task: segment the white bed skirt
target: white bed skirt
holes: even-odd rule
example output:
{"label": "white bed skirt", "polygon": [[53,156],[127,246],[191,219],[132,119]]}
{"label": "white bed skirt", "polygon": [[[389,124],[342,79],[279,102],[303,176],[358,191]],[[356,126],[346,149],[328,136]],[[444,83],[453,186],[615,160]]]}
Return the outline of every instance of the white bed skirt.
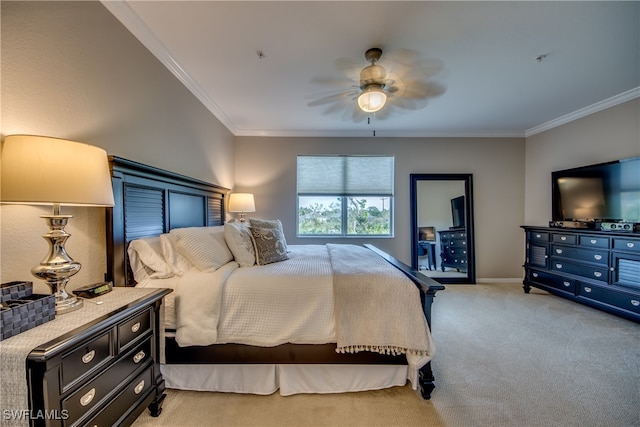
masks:
{"label": "white bed skirt", "polygon": [[187,390],[225,392],[268,395],[278,391],[284,396],[305,393],[336,393],[375,390],[405,385],[408,379],[415,390],[416,386],[415,378],[408,374],[410,370],[406,365],[360,365],[308,364],[304,365],[294,364],[207,365],[185,364],[187,365],[161,364],[161,371],[168,388]]}

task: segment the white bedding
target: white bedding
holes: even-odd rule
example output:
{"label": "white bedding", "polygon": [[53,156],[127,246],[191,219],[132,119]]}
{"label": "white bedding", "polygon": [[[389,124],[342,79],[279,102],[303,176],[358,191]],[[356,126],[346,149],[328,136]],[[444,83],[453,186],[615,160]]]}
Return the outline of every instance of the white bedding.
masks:
{"label": "white bedding", "polygon": [[[176,276],[169,279],[147,279],[137,285],[143,287],[169,287],[175,290],[165,300],[165,326],[176,328],[176,339],[179,345],[208,345],[214,343],[234,343],[261,346],[273,346],[289,342],[310,344],[337,343],[335,318],[334,283],[334,273],[327,245],[289,245],[289,260],[261,266],[241,267],[233,261],[223,266],[213,274],[199,272],[195,267],[181,277]],[[203,376],[193,365],[162,365],[166,380],[176,388],[187,388],[181,379],[190,375]],[[408,378],[416,388],[418,369],[433,356],[431,337],[427,328],[426,337],[429,350],[427,355],[407,354],[409,366],[400,377]],[[389,381],[389,374],[381,368],[368,385],[352,385],[353,378],[344,378],[344,383],[336,388],[344,391],[351,390],[380,388]],[[280,378],[285,368],[278,366],[266,368],[265,374],[284,391]],[[212,382],[204,389],[212,391],[225,391],[221,384],[210,379],[206,383]],[[390,376],[394,378],[387,386],[398,385],[397,372]],[[321,393],[326,388],[314,386],[307,386]],[[214,370],[207,378],[214,372],[222,372],[214,365],[208,365]],[[245,392],[264,392],[259,389],[252,391],[250,386]],[[341,378],[343,374],[337,373],[337,378]],[[420,307],[420,318],[424,321]]]}

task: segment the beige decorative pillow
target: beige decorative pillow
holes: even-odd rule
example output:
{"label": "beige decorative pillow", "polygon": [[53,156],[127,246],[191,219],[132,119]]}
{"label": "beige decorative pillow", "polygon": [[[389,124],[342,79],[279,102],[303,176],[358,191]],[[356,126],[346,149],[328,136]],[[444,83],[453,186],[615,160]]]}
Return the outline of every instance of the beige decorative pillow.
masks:
{"label": "beige decorative pillow", "polygon": [[201,271],[206,272],[214,271],[223,265],[233,260],[233,256],[226,244],[223,225],[215,227],[202,227],[180,228],[171,230],[169,234],[176,237],[176,247],[179,253],[183,255],[194,265]]}
{"label": "beige decorative pillow", "polygon": [[235,260],[239,265],[241,267],[253,266],[256,260],[253,242],[251,238],[248,225],[246,223],[236,222],[231,223],[226,223],[224,226],[224,234],[226,242],[233,255]]}
{"label": "beige decorative pillow", "polygon": [[287,244],[283,229],[282,223],[279,219],[273,220],[250,218],[249,220],[251,228],[252,227],[270,229],[278,229],[282,234],[282,241],[286,250],[288,251]]}
{"label": "beige decorative pillow", "polygon": [[285,260],[288,259],[287,251],[283,233],[279,230],[275,228],[265,228],[249,227],[251,237],[254,247],[256,259],[256,263],[259,265],[264,265]]}

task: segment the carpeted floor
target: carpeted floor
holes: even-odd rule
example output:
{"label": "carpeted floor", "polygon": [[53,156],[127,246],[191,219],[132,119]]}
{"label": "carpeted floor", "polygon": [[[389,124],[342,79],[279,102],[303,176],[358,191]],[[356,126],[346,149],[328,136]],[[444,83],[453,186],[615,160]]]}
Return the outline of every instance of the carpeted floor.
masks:
{"label": "carpeted floor", "polygon": [[525,427],[562,426],[640,426],[640,325],[560,298],[539,290],[524,295],[520,282],[473,285],[450,285],[436,296],[432,325],[436,351],[433,367],[437,387],[430,401],[424,401],[408,386],[377,391],[331,395],[261,396],[168,390],[163,412],[158,419],[142,414],[133,426],[462,426],[521,426]]}

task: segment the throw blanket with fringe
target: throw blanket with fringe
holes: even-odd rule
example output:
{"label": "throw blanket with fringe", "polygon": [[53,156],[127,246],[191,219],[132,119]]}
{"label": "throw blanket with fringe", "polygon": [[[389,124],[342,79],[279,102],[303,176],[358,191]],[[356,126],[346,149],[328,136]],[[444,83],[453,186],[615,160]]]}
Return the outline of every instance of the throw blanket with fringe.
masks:
{"label": "throw blanket with fringe", "polygon": [[421,305],[420,292],[413,282],[400,271],[369,249],[357,245],[327,244],[334,276],[335,312],[336,319],[337,353],[353,353],[361,351],[369,351],[393,355],[406,354],[410,366],[420,368],[432,358],[434,347]]}

